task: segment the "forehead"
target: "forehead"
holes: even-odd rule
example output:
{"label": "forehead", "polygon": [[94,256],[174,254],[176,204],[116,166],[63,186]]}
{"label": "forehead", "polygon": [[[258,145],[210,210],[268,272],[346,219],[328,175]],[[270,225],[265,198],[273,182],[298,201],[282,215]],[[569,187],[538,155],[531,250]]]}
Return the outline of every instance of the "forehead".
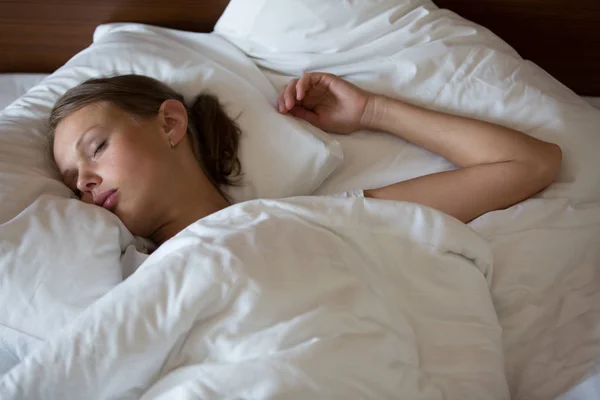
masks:
{"label": "forehead", "polygon": [[70,139],[76,138],[89,126],[95,125],[106,121],[110,121],[109,115],[112,107],[106,103],[95,103],[83,107],[67,115],[57,126],[55,132],[55,143],[59,142],[70,141]]}

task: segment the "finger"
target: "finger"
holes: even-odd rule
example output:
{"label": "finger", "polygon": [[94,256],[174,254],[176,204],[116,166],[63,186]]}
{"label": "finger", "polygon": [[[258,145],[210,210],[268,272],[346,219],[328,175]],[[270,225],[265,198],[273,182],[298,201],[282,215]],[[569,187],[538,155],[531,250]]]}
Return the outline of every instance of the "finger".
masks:
{"label": "finger", "polygon": [[303,99],[310,90],[321,84],[325,82],[324,79],[329,74],[320,72],[312,72],[310,73],[304,73],[297,84],[297,98],[299,101]]}
{"label": "finger", "polygon": [[285,91],[287,87],[287,84],[281,91],[277,100],[277,105],[279,112],[284,113],[288,112],[287,111],[286,107],[285,109],[285,104],[284,97]]}
{"label": "finger", "polygon": [[294,106],[296,101],[295,96],[296,86],[298,79],[294,79],[290,81],[285,89],[284,94],[284,103],[287,110],[291,110]]}
{"label": "finger", "polygon": [[311,111],[299,106],[297,106],[290,109],[289,113],[295,117],[305,120],[313,125],[319,127],[318,120],[318,115],[312,111]]}
{"label": "finger", "polygon": [[288,108],[286,106],[286,95],[288,88],[288,83],[282,90],[277,100],[277,106],[280,113],[284,114],[288,112]]}
{"label": "finger", "polygon": [[283,102],[283,93],[278,97],[277,102],[277,107],[279,112],[282,113],[286,113],[287,111]]}
{"label": "finger", "polygon": [[311,73],[304,73],[300,79],[298,81],[296,85],[296,98],[298,101],[302,101],[308,91],[309,91],[312,84],[312,79],[315,74]]}

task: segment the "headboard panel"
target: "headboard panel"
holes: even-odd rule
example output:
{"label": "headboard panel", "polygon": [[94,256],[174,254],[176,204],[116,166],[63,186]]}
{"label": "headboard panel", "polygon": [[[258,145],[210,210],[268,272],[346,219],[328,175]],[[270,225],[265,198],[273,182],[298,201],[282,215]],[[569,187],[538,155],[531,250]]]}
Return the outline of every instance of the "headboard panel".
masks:
{"label": "headboard panel", "polygon": [[[0,73],[13,72],[52,72],[77,52],[90,44],[94,28],[101,23],[112,22],[138,22],[191,31],[209,32],[227,5],[227,0],[0,0]],[[445,7],[489,28],[511,44],[522,56],[535,62],[579,94],[600,96],[600,0],[433,0],[441,7]]]}
{"label": "headboard panel", "polygon": [[0,0],[0,73],[13,72],[52,72],[79,51],[91,44],[92,35],[96,26],[108,22],[138,22],[191,31],[210,32],[230,0]]}

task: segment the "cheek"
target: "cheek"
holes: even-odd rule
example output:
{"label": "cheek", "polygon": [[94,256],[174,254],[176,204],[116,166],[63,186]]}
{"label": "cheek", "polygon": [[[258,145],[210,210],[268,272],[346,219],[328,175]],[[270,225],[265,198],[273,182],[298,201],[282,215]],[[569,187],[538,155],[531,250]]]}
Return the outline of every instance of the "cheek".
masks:
{"label": "cheek", "polygon": [[118,186],[130,180],[129,175],[134,173],[135,169],[132,168],[138,161],[139,156],[138,156],[125,146],[125,144],[115,140],[109,146],[103,155],[99,167],[99,173],[103,179],[107,183],[111,186]]}
{"label": "cheek", "polygon": [[167,172],[164,165],[165,161],[164,149],[152,142],[141,138],[137,135],[126,135],[114,140],[109,149],[105,154],[103,160],[103,168],[108,177],[112,180],[111,184],[115,185],[124,190],[132,189],[143,192],[160,183],[163,174]]}
{"label": "cheek", "polygon": [[170,181],[168,177],[168,171],[165,150],[155,143],[132,139],[125,139],[115,143],[114,150],[110,153],[106,153],[105,167],[115,180],[109,184],[121,191],[121,201],[116,214],[135,235],[148,236],[154,229],[165,205],[161,193],[168,192]]}

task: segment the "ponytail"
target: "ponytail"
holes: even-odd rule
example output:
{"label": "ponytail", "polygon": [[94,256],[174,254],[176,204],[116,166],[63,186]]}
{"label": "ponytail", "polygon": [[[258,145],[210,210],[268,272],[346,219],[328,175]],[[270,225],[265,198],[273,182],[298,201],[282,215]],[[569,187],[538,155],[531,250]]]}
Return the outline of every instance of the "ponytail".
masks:
{"label": "ponytail", "polygon": [[206,174],[215,186],[236,184],[241,173],[241,165],[238,157],[239,141],[241,133],[239,126],[225,112],[217,97],[207,93],[196,96],[192,106],[188,108],[193,147],[197,158],[204,169]]}

